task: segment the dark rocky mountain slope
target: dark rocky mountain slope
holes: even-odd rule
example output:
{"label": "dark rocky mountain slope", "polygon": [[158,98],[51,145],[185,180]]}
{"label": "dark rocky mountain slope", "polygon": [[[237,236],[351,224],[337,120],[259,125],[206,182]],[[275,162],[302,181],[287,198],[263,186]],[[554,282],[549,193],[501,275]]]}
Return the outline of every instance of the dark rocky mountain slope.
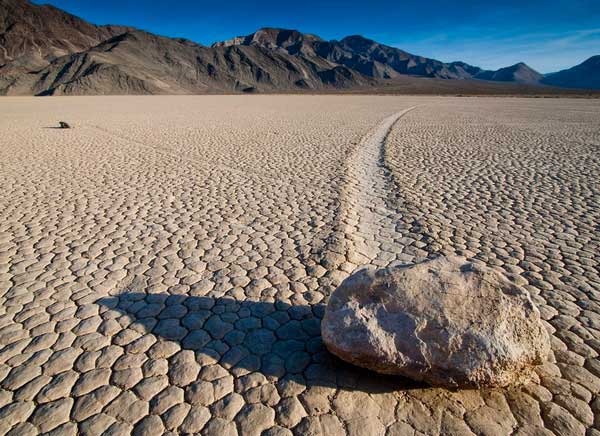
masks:
{"label": "dark rocky mountain slope", "polygon": [[[431,92],[460,92],[521,93],[525,89],[538,89],[542,76],[523,63],[496,71],[486,71],[462,62],[446,63],[412,54],[357,35],[330,41],[294,30],[263,28],[252,34],[217,43],[207,47],[184,39],[159,36],[124,26],[96,26],[49,5],[34,5],[25,0],[0,0],[0,95],[160,94],[186,94],[240,92],[324,92],[345,90],[359,92],[401,89],[405,92],[421,92],[429,87]],[[543,87],[544,92],[552,92],[551,88]]]}
{"label": "dark rocky mountain slope", "polygon": [[548,85],[563,87],[575,88],[600,89],[600,55],[590,57],[590,58],[578,65],[568,69],[546,75],[541,82]]}
{"label": "dark rocky mountain slope", "polygon": [[62,56],[88,49],[107,39],[127,31],[128,27],[120,26],[97,26],[49,5],[34,5],[25,0],[0,0],[0,90],[9,86],[16,81],[22,82],[21,77],[31,72],[39,70],[49,65],[52,60]]}
{"label": "dark rocky mountain slope", "polygon": [[68,13],[49,5],[36,5],[24,0],[0,0],[0,66],[10,63],[16,63],[26,67],[37,67],[47,65],[48,61],[64,55],[84,50],[96,45],[107,39],[127,31],[128,27],[120,26],[96,26]]}
{"label": "dark rocky mountain slope", "polygon": [[505,82],[527,83],[534,84],[539,83],[544,76],[524,63],[521,62],[511,66],[500,69],[496,71],[480,71],[473,76],[478,79]]}
{"label": "dark rocky mountain slope", "polygon": [[264,28],[250,35],[237,37],[230,40],[214,44],[213,47],[248,46],[259,46],[274,50],[279,50],[291,55],[300,57],[324,59],[330,62],[341,65],[359,72],[368,77],[388,79],[408,74],[418,76],[454,79],[472,78],[471,74],[439,61],[411,54],[397,48],[384,45],[358,35],[348,36],[339,41],[326,41],[314,35],[301,33],[294,30],[289,30],[270,28]]}
{"label": "dark rocky mountain slope", "polygon": [[330,65],[318,66],[301,58],[285,56],[261,47],[251,46],[239,46],[208,48],[189,41],[166,38],[139,31],[131,31],[112,38],[90,49],[57,59],[41,71],[29,75],[33,83],[33,93],[38,94],[54,95],[61,94],[179,94],[240,91],[247,92],[297,88],[307,88],[316,89],[327,85],[342,87],[348,85],[369,85],[369,79],[345,68]]}

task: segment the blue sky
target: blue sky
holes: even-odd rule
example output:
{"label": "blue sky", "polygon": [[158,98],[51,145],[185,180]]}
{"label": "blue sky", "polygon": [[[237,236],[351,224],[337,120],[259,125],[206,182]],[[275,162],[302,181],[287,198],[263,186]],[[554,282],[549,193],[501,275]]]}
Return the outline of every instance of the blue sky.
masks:
{"label": "blue sky", "polygon": [[251,33],[258,28],[267,26],[293,28],[318,35],[326,39],[338,39],[349,34],[359,34],[413,53],[446,61],[461,60],[484,68],[495,69],[522,61],[543,73],[570,67],[594,55],[600,54],[600,0],[514,0],[487,2],[472,0],[408,0],[382,1],[378,0],[282,1],[267,0],[256,2],[249,0],[206,1],[122,0],[47,0],[34,3],[49,3],[97,24],[125,24],[163,35],[183,37],[205,44],[239,35]]}

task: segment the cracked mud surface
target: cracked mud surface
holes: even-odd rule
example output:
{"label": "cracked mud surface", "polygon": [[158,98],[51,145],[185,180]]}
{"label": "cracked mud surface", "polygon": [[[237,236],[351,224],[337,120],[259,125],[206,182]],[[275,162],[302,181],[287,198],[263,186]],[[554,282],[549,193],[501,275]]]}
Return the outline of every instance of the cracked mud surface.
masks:
{"label": "cracked mud surface", "polygon": [[[221,96],[195,97],[4,98],[0,111],[0,178],[3,188],[0,198],[0,434],[155,434],[378,435],[447,434],[600,435],[600,269],[600,103],[589,100],[565,100],[320,96]],[[413,261],[449,251],[500,268],[531,292],[552,335],[553,356],[529,385],[500,390],[448,391],[355,369],[332,357],[321,344],[319,325],[329,293],[360,265]],[[73,130],[46,129],[61,119],[71,123]]]}

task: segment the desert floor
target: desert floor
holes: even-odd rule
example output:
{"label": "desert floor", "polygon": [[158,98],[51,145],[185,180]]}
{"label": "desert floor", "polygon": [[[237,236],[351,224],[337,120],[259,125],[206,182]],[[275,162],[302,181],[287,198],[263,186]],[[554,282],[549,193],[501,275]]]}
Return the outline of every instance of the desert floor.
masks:
{"label": "desert floor", "polygon": [[[56,434],[158,434],[166,432],[220,435],[433,435],[600,435],[600,100],[338,96],[188,96],[184,97],[103,97],[1,98],[0,107],[0,432],[21,436],[49,432]],[[552,334],[553,355],[528,385],[508,389],[448,391],[358,370],[332,357],[321,344],[319,325],[329,293],[359,265],[417,261],[438,253],[457,253],[502,269],[529,290]],[[69,130],[53,129],[61,119],[74,126]]]}

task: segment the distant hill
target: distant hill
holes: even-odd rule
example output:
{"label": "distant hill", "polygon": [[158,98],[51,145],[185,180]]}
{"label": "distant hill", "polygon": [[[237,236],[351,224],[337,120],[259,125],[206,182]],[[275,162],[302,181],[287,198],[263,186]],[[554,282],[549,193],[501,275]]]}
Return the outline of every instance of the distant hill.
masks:
{"label": "distant hill", "polygon": [[326,61],[344,66],[359,72],[366,76],[376,78],[391,78],[407,74],[419,76],[453,79],[471,78],[472,76],[439,61],[411,54],[396,48],[384,45],[358,35],[348,36],[339,41],[326,41],[314,35],[301,33],[294,30],[263,28],[252,34],[213,44],[213,47],[252,46],[258,46],[273,50],[279,50],[291,55],[313,60]]}
{"label": "distant hill", "polygon": [[522,62],[511,66],[500,69],[496,71],[482,71],[474,75],[475,78],[486,80],[507,82],[528,83],[532,84],[539,83],[544,76],[527,65]]}
{"label": "distant hill", "polygon": [[33,75],[36,79],[33,90],[35,94],[53,95],[58,94],[105,94],[122,93],[145,94],[179,94],[238,91],[243,92],[265,91],[294,88],[307,88],[316,89],[329,85],[339,87],[369,85],[369,79],[357,73],[344,68],[325,64],[317,67],[301,58],[286,56],[261,47],[236,46],[209,48],[184,40],[178,40],[162,37],[139,31],[130,31],[110,39],[90,49],[56,59],[47,67]]}
{"label": "distant hill", "polygon": [[571,88],[577,88],[600,89],[600,55],[590,57],[590,58],[578,65],[568,69],[546,75],[541,82],[548,85]]}
{"label": "distant hill", "polygon": [[[577,75],[577,87],[597,83],[598,61],[544,77],[523,63],[495,71],[489,71],[461,62],[446,63],[406,52],[357,35],[329,41],[314,35],[286,29],[264,28],[251,34],[216,43],[209,47],[184,39],[163,37],[125,26],[96,26],[52,6],[31,4],[26,0],[0,0],[0,95],[156,94],[187,94],[241,92],[317,92],[344,91],[361,92],[470,93],[553,93],[557,90],[544,85],[572,86]],[[577,69],[570,77],[565,73]]]}

